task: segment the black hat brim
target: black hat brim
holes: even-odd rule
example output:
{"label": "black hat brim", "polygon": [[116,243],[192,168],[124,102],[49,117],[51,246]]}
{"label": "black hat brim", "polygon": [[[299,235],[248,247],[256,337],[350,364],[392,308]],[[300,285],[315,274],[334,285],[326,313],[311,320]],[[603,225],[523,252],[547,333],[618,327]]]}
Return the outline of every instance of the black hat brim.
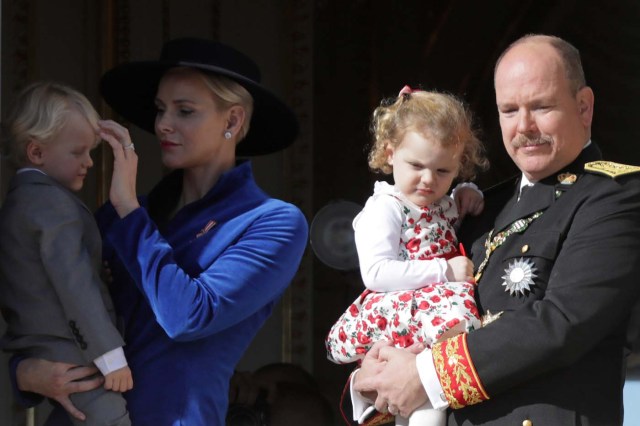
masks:
{"label": "black hat brim", "polygon": [[125,119],[146,131],[154,133],[156,113],[155,98],[160,79],[168,69],[181,66],[195,68],[207,73],[219,74],[237,82],[250,92],[253,98],[254,105],[249,132],[236,148],[237,156],[252,156],[270,154],[281,150],[292,144],[297,137],[299,130],[299,124],[292,110],[276,96],[256,82],[226,69],[204,64],[183,62],[142,61],[122,64],[105,73],[100,82],[100,92],[108,105]]}

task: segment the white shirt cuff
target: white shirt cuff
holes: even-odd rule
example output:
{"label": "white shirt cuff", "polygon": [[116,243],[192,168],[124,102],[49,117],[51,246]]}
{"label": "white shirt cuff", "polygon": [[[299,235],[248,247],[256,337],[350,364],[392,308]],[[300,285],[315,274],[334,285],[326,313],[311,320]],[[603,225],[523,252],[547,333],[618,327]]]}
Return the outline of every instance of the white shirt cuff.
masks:
{"label": "white shirt cuff", "polygon": [[416,356],[416,365],[421,382],[434,409],[440,410],[444,410],[449,407],[449,405],[437,375],[433,361],[431,349],[427,349]]}
{"label": "white shirt cuff", "polygon": [[125,357],[124,352],[122,347],[118,347],[94,359],[94,363],[103,375],[106,375],[121,368],[125,367],[128,365]]}
{"label": "white shirt cuff", "polygon": [[474,182],[463,182],[458,184],[457,184],[455,188],[451,191],[450,197],[454,199],[455,199],[455,194],[458,189],[467,188],[469,188],[473,190],[481,196],[481,198],[485,198],[483,193]]}
{"label": "white shirt cuff", "polygon": [[369,399],[364,397],[360,392],[354,390],[353,385],[355,377],[359,369],[357,369],[351,374],[350,379],[350,393],[352,404],[353,420],[360,422],[361,417],[366,413],[369,408],[373,406],[373,401]]}

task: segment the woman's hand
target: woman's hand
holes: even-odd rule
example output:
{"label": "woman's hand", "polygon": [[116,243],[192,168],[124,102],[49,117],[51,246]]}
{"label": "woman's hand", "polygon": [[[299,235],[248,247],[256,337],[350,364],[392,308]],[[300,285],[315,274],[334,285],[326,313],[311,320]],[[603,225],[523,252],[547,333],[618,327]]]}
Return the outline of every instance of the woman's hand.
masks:
{"label": "woman's hand", "polygon": [[140,207],[137,199],[136,190],[136,184],[137,166],[138,158],[136,154],[127,129],[119,124],[111,120],[102,120],[98,122],[99,128],[98,135],[110,145],[113,151],[114,159],[113,173],[109,195],[110,200],[116,211],[121,218]]}
{"label": "woman's hand", "polygon": [[33,358],[27,358],[19,362],[16,371],[16,378],[19,391],[33,392],[55,400],[60,403],[69,414],[80,420],[85,420],[86,416],[75,407],[69,398],[69,394],[92,390],[101,386],[104,380],[101,375],[97,375],[98,369],[94,367],[87,367]]}

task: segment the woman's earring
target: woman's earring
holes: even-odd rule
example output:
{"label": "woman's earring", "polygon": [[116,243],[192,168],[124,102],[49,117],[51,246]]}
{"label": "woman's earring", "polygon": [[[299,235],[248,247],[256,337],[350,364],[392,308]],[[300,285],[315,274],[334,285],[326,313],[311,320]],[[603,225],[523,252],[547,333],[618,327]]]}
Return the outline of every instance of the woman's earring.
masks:
{"label": "woman's earring", "polygon": [[228,140],[229,138],[230,140],[232,136],[232,132],[228,130],[224,132],[224,138]]}

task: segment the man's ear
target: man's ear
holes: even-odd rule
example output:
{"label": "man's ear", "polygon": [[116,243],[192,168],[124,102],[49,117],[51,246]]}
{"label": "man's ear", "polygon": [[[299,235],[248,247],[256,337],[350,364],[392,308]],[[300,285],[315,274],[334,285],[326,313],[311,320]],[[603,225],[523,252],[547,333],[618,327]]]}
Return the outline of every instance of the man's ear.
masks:
{"label": "man's ear", "polygon": [[44,150],[41,142],[33,139],[28,142],[26,150],[26,155],[29,162],[33,165],[39,166],[43,165],[44,161]]}
{"label": "man's ear", "polygon": [[594,95],[593,91],[590,87],[586,86],[581,89],[577,92],[576,98],[582,122],[585,127],[590,127],[592,123],[593,114],[594,106]]}

